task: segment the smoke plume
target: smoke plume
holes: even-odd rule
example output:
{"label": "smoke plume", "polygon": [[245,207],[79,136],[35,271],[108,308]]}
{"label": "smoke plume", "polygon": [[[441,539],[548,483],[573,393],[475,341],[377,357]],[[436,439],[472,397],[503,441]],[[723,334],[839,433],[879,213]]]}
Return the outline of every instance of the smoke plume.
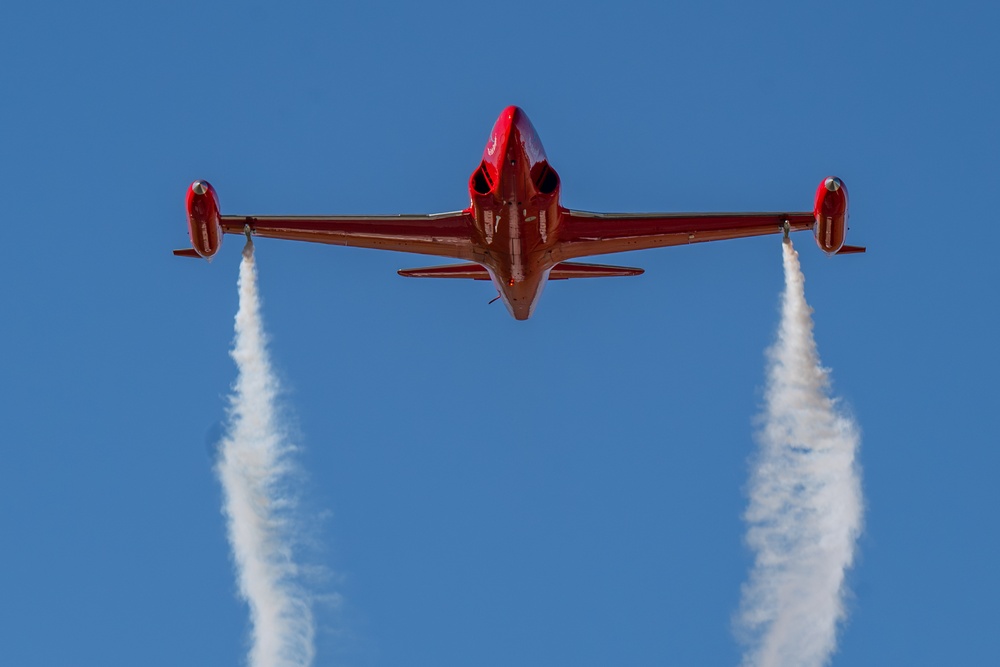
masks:
{"label": "smoke plume", "polygon": [[249,606],[252,627],[249,663],[251,667],[283,667],[310,665],[314,655],[312,614],[307,596],[297,582],[298,568],[292,555],[294,497],[288,491],[288,476],[293,470],[290,457],[294,448],[287,443],[278,425],[275,402],[278,386],[270,368],[261,318],[252,242],[244,248],[239,277],[239,308],[235,322],[235,340],[231,354],[239,370],[231,399],[228,433],[221,445],[217,470],[224,492],[224,513],[228,521],[228,535],[236,568],[240,595]]}
{"label": "smoke plume", "polygon": [[755,561],[744,589],[737,624],[748,644],[742,663],[747,667],[817,667],[827,664],[836,646],[837,625],[845,619],[845,572],[853,563],[857,538],[861,530],[863,507],[859,468],[856,458],[860,437],[855,423],[838,408],[838,401],[831,397],[827,371],[821,366],[813,334],[812,311],[805,300],[803,277],[796,252],[788,239],[783,246],[785,285],[777,340],[768,352],[766,402],[758,435],[759,448],[750,478],[747,543],[755,553]]}

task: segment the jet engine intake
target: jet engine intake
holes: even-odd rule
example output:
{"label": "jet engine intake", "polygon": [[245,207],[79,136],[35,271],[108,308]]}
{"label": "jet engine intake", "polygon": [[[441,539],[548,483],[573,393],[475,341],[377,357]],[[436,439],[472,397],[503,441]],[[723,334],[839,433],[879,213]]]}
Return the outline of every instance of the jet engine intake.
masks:
{"label": "jet engine intake", "polygon": [[539,194],[546,195],[552,195],[559,188],[560,180],[558,175],[555,170],[551,168],[547,161],[544,160],[534,165],[532,169],[532,180],[536,190]]}
{"label": "jet engine intake", "polygon": [[495,186],[496,178],[491,174],[488,163],[484,160],[470,178],[470,189],[474,194],[483,196],[491,194]]}

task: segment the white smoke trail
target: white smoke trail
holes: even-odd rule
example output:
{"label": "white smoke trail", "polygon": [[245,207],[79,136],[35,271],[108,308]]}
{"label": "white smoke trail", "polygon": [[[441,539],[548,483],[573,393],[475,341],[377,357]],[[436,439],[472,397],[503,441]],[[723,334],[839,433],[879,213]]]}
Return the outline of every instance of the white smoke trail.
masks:
{"label": "white smoke trail", "polygon": [[249,241],[244,249],[239,278],[239,308],[235,322],[235,342],[231,354],[239,369],[231,400],[228,434],[222,442],[217,470],[224,492],[224,513],[228,520],[228,534],[237,571],[240,595],[249,605],[252,628],[252,643],[249,654],[250,667],[304,666],[311,664],[314,654],[312,615],[307,596],[297,583],[298,569],[292,557],[292,529],[290,513],[295,501],[287,490],[287,478],[292,469],[289,457],[293,449],[285,440],[277,424],[275,403],[278,386],[270,368],[261,318],[253,246]]}
{"label": "white smoke trail", "polygon": [[762,431],[758,434],[759,450],[750,481],[747,542],[757,556],[745,588],[737,626],[744,632],[748,647],[742,663],[748,667],[817,667],[827,664],[835,648],[837,624],[845,618],[845,571],[852,565],[856,541],[862,526],[863,503],[857,454],[860,439],[855,423],[838,409],[837,401],[829,396],[828,372],[821,367],[813,334],[812,311],[804,299],[804,281],[797,254],[788,239],[782,247],[786,282],[778,338],[768,353],[768,378]]}

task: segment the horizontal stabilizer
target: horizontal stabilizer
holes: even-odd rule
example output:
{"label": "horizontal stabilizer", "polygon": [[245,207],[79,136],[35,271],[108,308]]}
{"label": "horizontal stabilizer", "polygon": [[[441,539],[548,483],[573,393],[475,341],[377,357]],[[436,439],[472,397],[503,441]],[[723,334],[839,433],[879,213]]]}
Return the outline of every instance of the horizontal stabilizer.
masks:
{"label": "horizontal stabilizer", "polygon": [[402,269],[397,272],[400,276],[426,278],[449,278],[483,280],[490,280],[490,275],[484,267],[475,263],[463,263],[411,269]]}
{"label": "horizontal stabilizer", "polygon": [[198,254],[195,249],[191,248],[182,249],[174,250],[173,253],[175,256],[196,258],[201,259],[201,255]]}
{"label": "horizontal stabilizer", "polygon": [[834,254],[843,254],[866,253],[866,247],[858,246],[853,246],[845,245]]}
{"label": "horizontal stabilizer", "polygon": [[[645,271],[639,268],[568,262],[563,262],[552,268],[548,276],[550,280],[563,280],[567,279],[627,276],[641,275]],[[484,267],[476,263],[462,263],[421,268],[399,270],[398,274],[405,277],[436,278],[451,278],[481,280],[490,280],[490,275]]]}
{"label": "horizontal stabilizer", "polygon": [[564,262],[554,266],[549,275],[549,280],[560,280],[578,278],[587,278],[633,276],[644,274],[644,269],[639,268],[592,264],[568,262]]}

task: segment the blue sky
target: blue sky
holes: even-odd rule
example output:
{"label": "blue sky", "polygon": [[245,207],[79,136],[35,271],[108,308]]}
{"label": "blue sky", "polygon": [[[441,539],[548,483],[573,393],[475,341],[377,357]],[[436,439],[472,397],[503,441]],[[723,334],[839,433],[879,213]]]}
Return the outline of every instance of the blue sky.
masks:
{"label": "blue sky", "polygon": [[[195,177],[212,180],[226,212],[264,214],[434,212],[465,207],[467,184],[497,114],[510,103],[527,110],[563,183],[564,205],[608,211],[808,209],[820,178],[839,174],[851,188],[852,242],[869,245],[867,256],[828,259],[804,233],[797,236],[819,347],[839,394],[861,425],[867,519],[836,665],[985,664],[996,657],[998,526],[997,268],[1000,92],[995,8],[985,3],[569,3],[440,4],[350,3],[36,3],[6,6],[0,25],[0,216],[3,222],[0,354],[0,618],[3,664],[198,665],[242,664],[248,615],[236,595],[212,459],[235,369],[229,357],[240,245],[232,236],[211,265],[172,257],[186,242],[183,191]],[[635,253],[610,260],[647,268],[643,277],[551,284],[531,321],[515,323],[484,283],[405,280],[395,269],[436,263],[423,257],[271,241],[257,244],[264,312],[303,468],[302,503],[314,529],[302,556],[329,574],[316,590],[343,596],[340,607],[318,606],[317,665],[734,665],[741,654],[730,628],[751,558],[743,543],[746,477],[782,279],[777,237]]]}

